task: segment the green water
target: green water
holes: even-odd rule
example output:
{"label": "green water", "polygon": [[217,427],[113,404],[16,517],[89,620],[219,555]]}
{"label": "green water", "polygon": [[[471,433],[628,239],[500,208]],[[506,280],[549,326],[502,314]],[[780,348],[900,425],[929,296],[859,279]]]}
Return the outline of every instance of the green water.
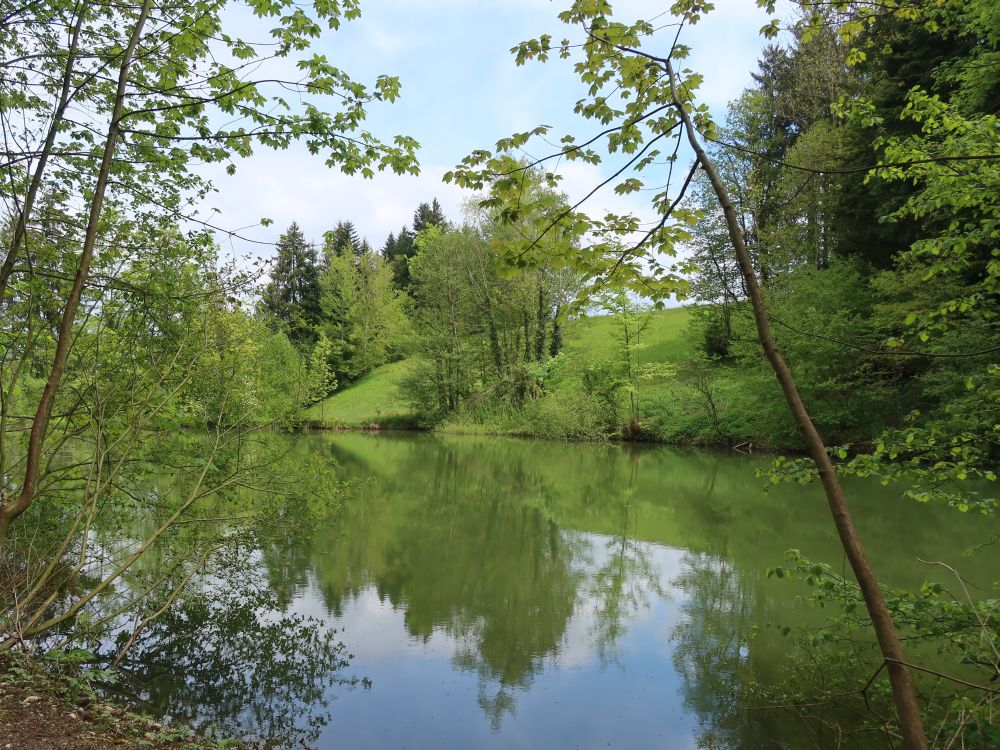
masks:
{"label": "green water", "polygon": [[[772,626],[818,623],[822,615],[803,601],[800,583],[765,578],[789,547],[839,567],[843,563],[824,501],[815,487],[778,486],[765,495],[754,472],[766,459],[633,446],[602,446],[401,434],[347,434],[304,435],[294,449],[332,458],[340,468],[333,478],[358,480],[341,518],[258,551],[252,584],[278,594],[281,607],[264,612],[248,606],[199,631],[197,644],[148,657],[135,669],[149,708],[226,732],[264,738],[295,737],[311,748],[696,748],[814,747],[827,741],[780,712],[748,711],[748,681],[780,681],[789,641]],[[971,571],[960,552],[983,534],[978,521],[946,509],[914,505],[875,483],[847,483],[857,522],[879,575],[888,585],[914,586],[931,573],[916,558],[954,562],[976,583],[988,584],[990,569],[981,559]],[[295,644],[322,631],[344,646],[316,645],[303,656]]]}

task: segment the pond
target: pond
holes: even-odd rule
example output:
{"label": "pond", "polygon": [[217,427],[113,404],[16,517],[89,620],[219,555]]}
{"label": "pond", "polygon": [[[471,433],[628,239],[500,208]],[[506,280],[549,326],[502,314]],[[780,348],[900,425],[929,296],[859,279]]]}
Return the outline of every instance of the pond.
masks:
{"label": "pond", "polygon": [[[779,681],[790,644],[780,627],[819,623],[823,614],[805,601],[803,584],[765,576],[791,546],[840,568],[844,562],[819,488],[780,485],[765,493],[754,471],[769,459],[629,445],[589,445],[411,434],[322,433],[300,436],[294,450],[332,458],[339,468],[330,481],[357,480],[339,518],[306,535],[289,534],[286,543],[258,550],[247,583],[276,595],[280,607],[255,609],[252,598],[224,624],[202,625],[190,645],[166,654],[142,654],[132,669],[143,702],[159,715],[192,721],[206,730],[313,748],[687,748],[812,747],[826,742],[782,712],[749,711],[748,681]],[[919,506],[876,483],[848,482],[848,494],[877,572],[888,585],[913,586],[932,574],[917,558],[953,562],[974,580],[987,570],[969,571],[960,551],[977,540],[977,521],[945,508]],[[179,628],[196,617],[188,612],[165,625]]]}

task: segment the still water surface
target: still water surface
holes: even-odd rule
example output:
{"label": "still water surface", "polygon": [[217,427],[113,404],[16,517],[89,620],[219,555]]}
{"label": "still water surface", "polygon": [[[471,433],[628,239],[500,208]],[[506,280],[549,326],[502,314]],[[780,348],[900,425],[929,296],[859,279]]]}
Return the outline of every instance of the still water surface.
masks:
{"label": "still water surface", "polygon": [[[817,739],[787,717],[747,711],[746,680],[778,681],[789,642],[770,625],[800,625],[820,621],[798,583],[765,578],[789,547],[838,566],[843,563],[822,496],[816,487],[778,486],[765,495],[754,472],[766,459],[633,446],[605,446],[421,435],[348,433],[304,435],[295,449],[335,459],[339,477],[358,480],[340,519],[305,537],[290,534],[287,544],[260,550],[253,583],[279,594],[280,611],[241,610],[228,622],[201,629],[197,646],[140,664],[136,678],[151,709],[219,732],[268,739],[292,737],[296,747],[318,748],[736,748],[817,746]],[[959,554],[975,537],[975,521],[945,509],[917,505],[876,484],[856,482],[847,487],[878,574],[890,585],[913,586],[929,574],[916,558],[968,563]],[[207,666],[225,655],[229,666],[215,674]],[[341,652],[322,637],[344,643]]]}

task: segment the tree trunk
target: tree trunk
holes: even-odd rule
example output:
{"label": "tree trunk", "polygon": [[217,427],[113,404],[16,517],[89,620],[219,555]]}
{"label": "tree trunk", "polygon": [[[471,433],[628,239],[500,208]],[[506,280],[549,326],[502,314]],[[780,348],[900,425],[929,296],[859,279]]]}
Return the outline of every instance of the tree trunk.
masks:
{"label": "tree trunk", "polygon": [[71,36],[59,99],[53,114],[39,157],[38,163],[29,183],[24,202],[16,220],[14,231],[5,260],[0,268],[0,300],[2,300],[22,243],[26,246],[27,226],[31,216],[37,194],[42,182],[49,157],[52,151],[55,139],[64,120],[65,112],[72,98],[70,92],[81,31],[86,14],[86,5],[81,5]]}
{"label": "tree trunk", "polygon": [[34,499],[38,483],[42,450],[51,410],[60,384],[72,337],[74,321],[89,271],[98,235],[99,225],[112,164],[119,135],[129,71],[142,31],[153,5],[152,0],[144,0],[143,4],[122,57],[112,112],[101,163],[91,202],[86,232],[75,278],[60,321],[53,363],[33,420],[28,442],[25,471],[21,489],[16,498],[0,506],[0,548],[4,545],[11,523],[26,510]]}
{"label": "tree trunk", "polygon": [[537,281],[538,285],[537,290],[537,309],[536,320],[537,324],[535,340],[535,358],[537,362],[542,362],[544,358],[546,333],[547,314],[547,310],[544,287],[542,281],[541,272],[539,272]]}
{"label": "tree trunk", "polygon": [[792,374],[774,341],[763,296],[727,190],[712,162],[700,144],[696,130],[678,94],[672,63],[667,58],[665,68],[669,78],[673,100],[697,159],[706,172],[725,216],[729,235],[751,301],[759,340],[780,384],[790,411],[802,435],[818,471],[843,548],[862,592],[889,675],[905,748],[909,750],[926,750],[928,745],[915,692],[899,638],[876,577],[867,559],[856,530],[832,461],[820,436],[801,398]]}
{"label": "tree trunk", "polygon": [[531,348],[530,325],[530,317],[527,308],[522,309],[522,322],[524,334],[524,352],[523,350],[524,361],[527,365],[531,360]]}

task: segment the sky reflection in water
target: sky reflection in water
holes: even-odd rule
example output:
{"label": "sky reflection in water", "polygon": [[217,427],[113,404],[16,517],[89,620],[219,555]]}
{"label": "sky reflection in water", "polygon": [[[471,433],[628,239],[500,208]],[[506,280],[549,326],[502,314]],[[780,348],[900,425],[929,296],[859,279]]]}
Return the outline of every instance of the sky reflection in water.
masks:
{"label": "sky reflection in water", "polygon": [[[747,723],[745,680],[781,680],[780,663],[788,642],[766,623],[804,624],[820,617],[802,603],[798,584],[764,578],[791,545],[817,559],[841,562],[822,498],[813,488],[779,487],[764,495],[752,472],[763,461],[664,449],[404,435],[323,434],[305,437],[296,448],[335,459],[342,473],[364,480],[337,523],[324,524],[310,540],[293,536],[261,550],[262,574],[289,612],[332,626],[354,659],[324,682],[324,666],[337,663],[329,651],[304,670],[313,675],[284,696],[284,710],[260,694],[262,710],[223,710],[221,730],[274,738],[294,724],[308,748],[727,748],[764,746],[779,738],[792,747],[813,745],[787,718],[764,715]],[[908,562],[951,555],[970,531],[944,509],[914,507],[877,485],[849,484],[862,533],[881,542],[873,562],[890,584],[911,585],[927,573]],[[175,716],[220,715],[208,689],[197,691],[199,706],[187,706],[183,686],[153,700]],[[280,662],[292,643],[261,643],[259,658]],[[262,711],[282,711],[262,731]],[[351,676],[370,680],[370,686],[343,684]]]}

